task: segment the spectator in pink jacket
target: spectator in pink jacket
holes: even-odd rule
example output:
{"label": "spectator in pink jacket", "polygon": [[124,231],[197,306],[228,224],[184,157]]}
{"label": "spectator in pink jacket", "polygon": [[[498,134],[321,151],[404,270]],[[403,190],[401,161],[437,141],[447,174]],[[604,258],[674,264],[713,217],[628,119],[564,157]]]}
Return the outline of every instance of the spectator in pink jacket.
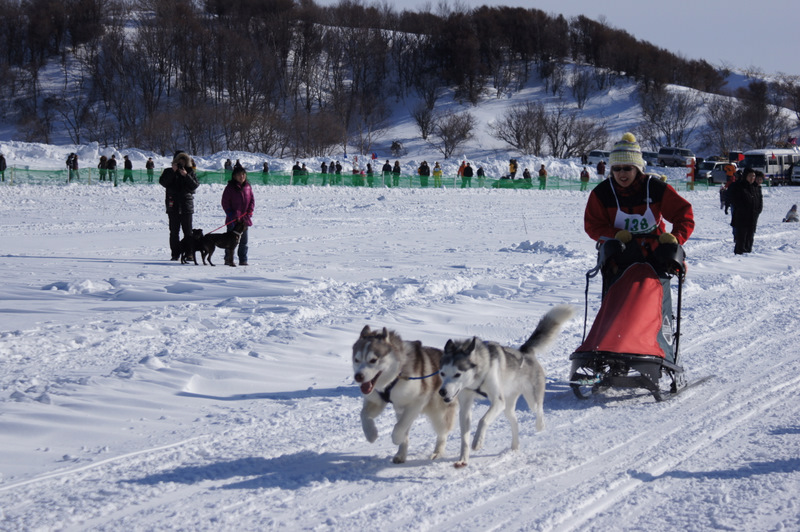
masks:
{"label": "spectator in pink jacket", "polygon": [[[248,228],[253,225],[251,219],[254,209],[254,198],[250,184],[247,180],[247,171],[240,165],[236,165],[233,169],[232,176],[225,189],[222,196],[221,205],[226,215],[227,231],[233,231],[235,220],[242,220],[244,224],[244,231],[240,237],[237,253],[240,267],[248,265]],[[235,266],[233,262],[233,251],[230,256],[226,255],[225,261],[226,265]]]}

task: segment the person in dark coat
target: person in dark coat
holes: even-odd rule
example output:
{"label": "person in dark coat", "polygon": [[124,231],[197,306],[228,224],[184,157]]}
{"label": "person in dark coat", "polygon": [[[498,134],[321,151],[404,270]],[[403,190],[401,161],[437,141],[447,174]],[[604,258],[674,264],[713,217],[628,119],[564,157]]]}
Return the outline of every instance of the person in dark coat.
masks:
{"label": "person in dark coat", "polygon": [[111,158],[107,160],[107,165],[108,177],[109,181],[113,181],[115,186],[117,186],[117,175],[116,171],[117,165],[116,155],[112,154]]}
{"label": "person in dark coat", "polygon": [[596,169],[597,173],[601,178],[605,178],[606,165],[605,161],[602,160],[598,162]]}
{"label": "person in dark coat", "polygon": [[159,182],[166,190],[165,203],[169,221],[171,260],[175,261],[179,259],[181,254],[180,237],[181,229],[184,237],[191,235],[192,227],[194,206],[193,201],[194,194],[199,184],[193,168],[191,159],[185,152],[177,152],[174,157],[170,168],[166,168],[161,174]]}
{"label": "person in dark coat", "polygon": [[580,174],[580,191],[586,191],[588,188],[590,177],[589,171],[584,166]]}
{"label": "person in dark coat", "polygon": [[7,168],[7,164],[4,156],[1,152],[0,155],[0,180],[1,178],[4,183],[5,179],[5,175],[4,175]]}
{"label": "person in dark coat", "polygon": [[391,186],[391,179],[392,167],[388,159],[387,159],[383,166],[381,170],[382,174],[383,182],[385,186]]}
{"label": "person in dark coat", "polygon": [[146,170],[148,178],[148,182],[151,183],[154,181],[154,166],[155,166],[154,162],[151,157],[149,157],[145,165]]}
{"label": "person in dark coat", "polygon": [[[225,213],[228,232],[233,231],[235,221],[240,220],[244,222],[245,226],[239,240],[237,253],[240,267],[248,265],[248,228],[253,225],[251,219],[254,209],[254,198],[251,186],[247,179],[247,172],[239,163],[233,167],[232,176],[225,189],[222,196],[221,205]],[[225,264],[229,266],[236,266],[233,260],[234,249],[226,250]]]}
{"label": "person in dark coat", "polygon": [[420,184],[423,188],[428,186],[428,179],[431,173],[430,168],[427,162],[423,161],[418,169],[418,174],[420,177]]}
{"label": "person in dark coat", "polygon": [[473,170],[470,163],[466,163],[462,176],[462,183],[461,188],[471,188],[471,180],[473,176]]}
{"label": "person in dark coat", "polygon": [[400,183],[401,171],[401,167],[399,161],[400,160],[396,160],[393,166],[392,171],[392,186],[397,187]]}
{"label": "person in dark coat", "polygon": [[102,155],[99,160],[98,166],[97,166],[99,173],[99,181],[106,181],[107,167],[107,162],[108,160],[106,156]]}
{"label": "person in dark coat", "polygon": [[732,210],[731,226],[733,227],[735,247],[734,254],[742,254],[751,252],[758,218],[763,207],[763,201],[760,188],[755,182],[756,178],[756,173],[753,169],[748,167],[742,173],[743,177],[730,185],[728,193],[730,198]]}
{"label": "person in dark coat", "polygon": [[478,167],[476,174],[478,180],[478,184],[479,188],[484,186],[485,178],[485,172],[483,168],[484,167]]}
{"label": "person in dark coat", "polygon": [[134,182],[133,173],[133,169],[132,162],[126,154],[124,157],[124,166],[123,179],[123,183],[129,180],[133,183]]}
{"label": "person in dark coat", "polygon": [[71,153],[67,160],[67,165],[69,172],[68,182],[70,182],[74,179],[79,179],[79,170],[78,155],[75,153]]}

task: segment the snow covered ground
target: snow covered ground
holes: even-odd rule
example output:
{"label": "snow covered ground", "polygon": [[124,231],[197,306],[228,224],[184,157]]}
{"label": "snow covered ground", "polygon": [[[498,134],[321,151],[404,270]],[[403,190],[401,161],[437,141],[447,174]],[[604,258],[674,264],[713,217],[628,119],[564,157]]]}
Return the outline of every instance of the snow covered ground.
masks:
{"label": "snow covered ground", "polygon": [[[800,328],[797,320],[800,226],[779,221],[793,203],[800,203],[800,187],[767,190],[753,255],[734,256],[730,230],[715,191],[683,192],[694,205],[698,227],[687,245],[689,272],[684,294],[682,358],[691,378],[715,375],[710,381],[662,404],[641,393],[611,392],[580,402],[566,386],[570,352],[582,342],[585,271],[595,265],[594,245],[581,229],[586,193],[571,191],[343,189],[255,186],[256,204],[249,267],[181,265],[170,261],[161,187],[0,186],[0,273],[0,530],[367,530],[800,530]],[[435,434],[423,418],[413,425],[408,463],[392,465],[391,408],[379,418],[380,439],[369,445],[359,425],[360,393],[351,376],[350,349],[363,325],[390,327],[406,338],[441,347],[448,338],[474,335],[518,346],[551,305],[573,303],[579,311],[541,361],[549,374],[545,404],[546,431],[535,433],[533,415],[520,400],[521,450],[510,452],[510,429],[502,415],[489,429],[485,449],[473,453],[469,467],[457,470],[458,428],[449,436],[446,458],[430,462]],[[208,231],[222,224],[221,185],[206,185],[197,192],[195,225]],[[589,319],[599,307],[599,282],[591,286]]]}

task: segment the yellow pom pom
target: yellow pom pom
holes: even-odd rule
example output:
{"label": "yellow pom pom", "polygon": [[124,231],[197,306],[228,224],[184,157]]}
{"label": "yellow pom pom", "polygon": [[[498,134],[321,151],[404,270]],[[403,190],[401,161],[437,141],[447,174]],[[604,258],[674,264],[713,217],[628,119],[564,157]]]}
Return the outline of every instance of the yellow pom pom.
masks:
{"label": "yellow pom pom", "polygon": [[620,230],[615,234],[615,238],[623,243],[629,243],[632,239],[632,233],[626,230]]}
{"label": "yellow pom pom", "polygon": [[663,244],[677,244],[678,242],[675,236],[670,233],[667,232],[660,235],[659,236],[659,242]]}
{"label": "yellow pom pom", "polygon": [[631,143],[635,143],[636,142],[636,138],[635,137],[632,133],[628,132],[623,135],[621,140],[627,142]]}

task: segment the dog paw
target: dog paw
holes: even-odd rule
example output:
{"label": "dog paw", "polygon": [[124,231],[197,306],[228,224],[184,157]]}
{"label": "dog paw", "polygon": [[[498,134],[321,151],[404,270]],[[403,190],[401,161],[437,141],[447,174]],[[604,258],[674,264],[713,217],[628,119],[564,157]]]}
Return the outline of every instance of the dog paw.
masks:
{"label": "dog paw", "polygon": [[454,463],[454,467],[457,469],[467,467],[468,463],[465,461],[459,461]]}
{"label": "dog paw", "polygon": [[394,456],[392,460],[393,464],[401,464],[406,462],[406,457],[398,454],[399,455]]}
{"label": "dog paw", "polygon": [[475,439],[472,444],[472,449],[476,451],[481,449],[483,445],[483,439],[481,438],[475,438]]}

